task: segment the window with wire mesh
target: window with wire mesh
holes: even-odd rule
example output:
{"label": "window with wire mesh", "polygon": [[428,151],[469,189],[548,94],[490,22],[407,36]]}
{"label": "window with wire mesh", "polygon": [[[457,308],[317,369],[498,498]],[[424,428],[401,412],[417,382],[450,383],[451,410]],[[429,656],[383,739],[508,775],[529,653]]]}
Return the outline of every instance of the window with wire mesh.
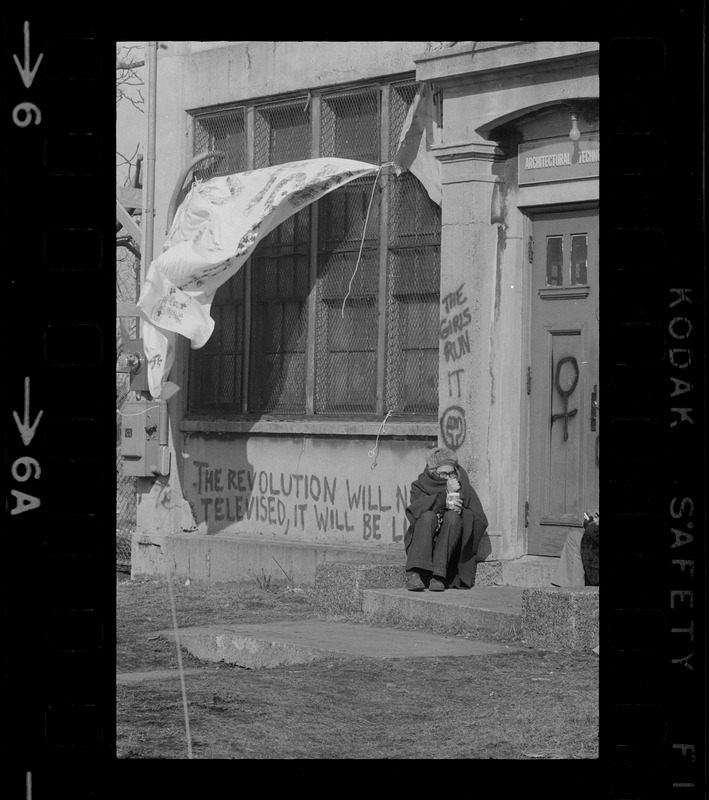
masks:
{"label": "window with wire mesh", "polygon": [[[397,176],[392,173],[389,180],[389,203],[387,265],[387,344],[385,409],[406,414],[436,414],[438,406],[438,334],[439,324],[441,212],[439,206],[431,200],[421,183],[409,171]],[[406,115],[416,93],[415,83],[392,85],[390,100],[389,158],[394,157]]]}
{"label": "window with wire mesh", "polygon": [[[382,407],[400,414],[435,415],[438,403],[438,333],[440,278],[440,211],[414,176],[406,172],[398,177],[391,173],[384,189],[374,189],[372,175],[346,184],[282,223],[259,244],[252,256],[251,297],[244,298],[244,269],[219,290],[212,306],[215,330],[204,349],[191,352],[190,410],[217,409],[241,412],[243,357],[243,315],[245,299],[251,306],[250,354],[247,407],[250,412],[306,413],[307,380],[315,381],[310,393],[313,413],[375,414]],[[320,97],[320,128],[313,131],[311,104],[306,97],[253,105],[252,163],[248,160],[244,108],[210,112],[195,119],[195,154],[216,148],[226,153],[222,162],[206,163],[201,179],[245,170],[250,162],[257,168],[311,158],[313,136],[318,136],[319,155],[350,158],[376,164],[393,156],[417,86],[411,80],[385,87],[389,94],[389,143],[381,152],[382,86],[372,86],[328,93]],[[311,329],[308,319],[311,261],[315,259],[315,322]],[[386,325],[384,363],[378,361],[379,326]],[[388,218],[380,220],[383,192],[388,196]],[[385,398],[377,398],[377,375],[383,375]],[[307,352],[313,347],[315,364],[307,367]],[[312,226],[318,251],[310,253]],[[308,330],[314,330],[315,341],[308,343]],[[382,224],[386,225],[386,241],[382,243]],[[381,299],[380,286],[387,288]]]}
{"label": "window with wire mesh", "polygon": [[236,275],[217,290],[211,308],[211,315],[215,323],[213,333],[202,348],[190,352],[189,389],[189,404],[191,410],[241,410],[243,359],[244,271],[239,269]]}
{"label": "window with wire mesh", "polygon": [[[248,405],[251,412],[305,413],[306,351],[306,338],[308,327],[310,208],[305,208],[285,221],[264,238],[252,254],[252,339]],[[309,106],[305,97],[289,102],[257,106],[254,110],[254,167],[259,168],[308,159],[311,153],[311,124]]]}
{"label": "window with wire mesh", "polygon": [[[375,413],[376,409],[379,271],[380,267],[379,220],[380,193],[373,190],[372,176],[350,182],[319,200],[319,212],[316,320],[316,365],[315,412]],[[380,89],[376,87],[357,91],[341,92],[322,98],[321,113],[320,150],[322,156],[349,158],[376,164],[380,163]],[[364,227],[370,200],[373,196],[366,232]],[[355,276],[354,271],[361,246],[361,259]]]}
{"label": "window with wire mesh", "polygon": [[210,152],[219,151],[225,154],[220,158],[209,159],[198,164],[194,171],[194,179],[203,181],[211,178],[245,171],[247,167],[247,158],[245,116],[243,107],[199,115],[194,118],[194,155]]}

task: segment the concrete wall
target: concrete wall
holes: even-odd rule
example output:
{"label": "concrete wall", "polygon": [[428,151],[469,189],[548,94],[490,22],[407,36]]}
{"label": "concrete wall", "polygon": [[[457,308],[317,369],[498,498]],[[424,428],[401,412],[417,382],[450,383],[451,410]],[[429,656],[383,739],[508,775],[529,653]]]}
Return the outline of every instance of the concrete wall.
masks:
{"label": "concrete wall", "polygon": [[327,561],[358,563],[397,563],[405,558],[403,544],[410,484],[423,469],[425,451],[435,444],[435,439],[381,440],[375,457],[369,456],[376,444],[372,438],[263,436],[178,432],[176,437],[183,444],[174,451],[174,467],[169,477],[155,482],[141,478],[138,513],[138,532],[133,543],[132,570],[134,576],[154,574],[169,565],[178,575],[206,581],[240,580],[268,573],[282,579],[281,569],[296,583],[313,583],[317,564]]}
{"label": "concrete wall", "polygon": [[338,42],[316,41],[294,42],[281,41],[277,42],[233,42],[227,49],[219,48],[191,52],[186,58],[187,81],[185,94],[186,108],[191,109],[282,94],[376,78],[381,76],[415,71],[413,58],[425,49],[426,42],[364,42],[348,41]]}
{"label": "concrete wall", "polygon": [[185,461],[184,495],[193,506],[198,533],[244,534],[316,543],[401,548],[410,483],[423,470],[425,449],[417,442],[384,442],[380,444],[376,467],[371,469],[374,459],[368,455],[373,443],[367,439],[294,438],[192,434],[184,444],[190,455]]}

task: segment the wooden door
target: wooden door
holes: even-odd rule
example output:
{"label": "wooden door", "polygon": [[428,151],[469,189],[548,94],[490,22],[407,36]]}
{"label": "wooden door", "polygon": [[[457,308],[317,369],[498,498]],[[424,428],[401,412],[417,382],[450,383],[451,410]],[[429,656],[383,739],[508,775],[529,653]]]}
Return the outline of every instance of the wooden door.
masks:
{"label": "wooden door", "polygon": [[596,209],[534,214],[532,221],[531,259],[532,263],[530,411],[530,442],[528,532],[528,554],[558,556],[570,529],[582,527],[583,513],[598,508],[598,412],[599,356],[598,349],[599,305],[598,214]]}

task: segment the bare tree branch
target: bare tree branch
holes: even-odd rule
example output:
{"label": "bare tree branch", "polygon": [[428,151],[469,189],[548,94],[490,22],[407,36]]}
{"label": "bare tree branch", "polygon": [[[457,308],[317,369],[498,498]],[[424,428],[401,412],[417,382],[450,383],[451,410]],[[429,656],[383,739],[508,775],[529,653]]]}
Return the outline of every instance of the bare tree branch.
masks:
{"label": "bare tree branch", "polygon": [[142,61],[124,62],[117,62],[116,67],[116,71],[125,70],[131,70],[145,65],[145,61],[143,59]]}
{"label": "bare tree branch", "polygon": [[132,53],[135,48],[144,51],[144,47],[132,46],[124,46],[116,45],[116,99],[117,107],[121,100],[126,100],[142,112],[142,106],[144,102],[141,90],[144,82],[137,70],[145,65],[145,58],[134,59]]}
{"label": "bare tree branch", "polygon": [[133,151],[133,155],[128,158],[121,153],[117,149],[115,154],[124,160],[116,166],[121,166],[125,164],[129,164],[133,166],[133,161],[138,153],[140,147],[140,143],[138,143],[134,152]]}
{"label": "bare tree branch", "polygon": [[[139,71],[146,63],[144,55],[145,51],[145,45],[124,45],[116,44],[116,110],[118,118],[118,109],[121,103],[128,103],[143,114],[145,104],[143,92],[144,81]],[[136,157],[140,148],[140,144],[138,144],[133,154],[129,157],[116,150],[117,159],[116,170],[127,167],[128,175],[126,185],[130,184],[133,171],[136,167]]]}

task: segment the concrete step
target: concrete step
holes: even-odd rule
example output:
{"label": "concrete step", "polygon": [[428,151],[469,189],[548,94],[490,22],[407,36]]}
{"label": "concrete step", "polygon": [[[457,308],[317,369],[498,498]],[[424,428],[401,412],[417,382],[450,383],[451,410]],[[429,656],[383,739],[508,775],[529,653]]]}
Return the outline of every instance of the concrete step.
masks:
{"label": "concrete step", "polygon": [[[223,662],[253,669],[279,667],[328,659],[354,657],[391,658],[487,655],[493,653],[512,652],[515,647],[498,642],[488,642],[441,635],[425,631],[392,630],[365,624],[305,620],[289,622],[190,627],[179,629],[180,645],[198,659],[209,662]],[[174,641],[174,631],[161,631],[158,635]]]}
{"label": "concrete step", "polygon": [[367,621],[385,625],[407,623],[426,630],[437,631],[452,629],[471,634],[479,638],[506,641],[520,640],[522,633],[522,588],[510,586],[474,587],[469,590],[447,590],[443,592],[414,592],[399,588],[362,589],[362,609]]}
{"label": "concrete step", "polygon": [[316,581],[316,566],[331,564],[401,565],[402,573],[406,562],[403,547],[368,547],[278,540],[265,540],[261,537],[227,534],[209,534],[186,533],[163,535],[139,531],[132,536],[131,574],[133,578],[164,576],[168,563],[176,576],[196,582],[225,582],[251,580],[263,575],[271,575],[275,582],[282,582],[288,579],[298,586],[311,585]]}
{"label": "concrete step", "polygon": [[501,562],[502,566],[502,584],[506,585],[529,588],[544,588],[550,586],[560,558],[526,555],[519,559]]}

